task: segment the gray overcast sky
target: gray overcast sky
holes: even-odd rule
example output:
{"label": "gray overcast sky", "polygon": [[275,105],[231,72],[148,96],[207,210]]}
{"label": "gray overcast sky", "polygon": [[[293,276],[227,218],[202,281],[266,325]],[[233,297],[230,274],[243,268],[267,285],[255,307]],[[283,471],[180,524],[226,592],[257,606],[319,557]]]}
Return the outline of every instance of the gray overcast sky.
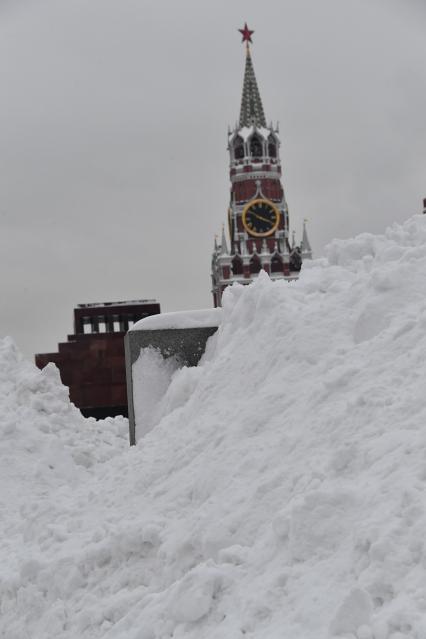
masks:
{"label": "gray overcast sky", "polygon": [[426,189],[426,37],[426,3],[420,0],[219,0],[207,2],[200,0],[0,0],[0,335],[12,335],[26,355],[54,350],[72,329],[72,308],[81,302],[157,297],[164,311],[211,306],[210,259],[214,235],[225,221],[229,195],[226,129],[238,118],[245,53],[237,30],[246,21],[254,31],[253,60],[267,119],[280,122],[285,189],[290,211],[290,223],[300,237],[303,217],[308,218],[310,236],[316,257],[333,237],[348,237],[363,231],[382,232],[387,225],[419,212]]}

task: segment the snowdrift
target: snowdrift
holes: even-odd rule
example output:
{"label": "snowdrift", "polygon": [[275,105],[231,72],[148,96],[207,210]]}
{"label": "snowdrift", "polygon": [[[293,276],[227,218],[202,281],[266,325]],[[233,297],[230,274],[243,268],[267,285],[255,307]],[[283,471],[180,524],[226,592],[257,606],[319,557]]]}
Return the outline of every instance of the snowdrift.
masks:
{"label": "snowdrift", "polygon": [[365,234],[349,241],[334,241],[323,258],[305,266],[298,283],[272,282],[264,274],[250,287],[235,286],[225,292],[222,324],[199,367],[174,372],[155,425],[135,449],[127,449],[121,419],[103,423],[84,420],[67,402],[53,368],[40,373],[20,358],[10,340],[3,341],[0,353],[2,531],[1,535],[0,632],[8,639],[37,638],[186,639],[324,639],[330,637],[369,639],[426,638],[426,388],[426,217],[417,216],[379,236]]}

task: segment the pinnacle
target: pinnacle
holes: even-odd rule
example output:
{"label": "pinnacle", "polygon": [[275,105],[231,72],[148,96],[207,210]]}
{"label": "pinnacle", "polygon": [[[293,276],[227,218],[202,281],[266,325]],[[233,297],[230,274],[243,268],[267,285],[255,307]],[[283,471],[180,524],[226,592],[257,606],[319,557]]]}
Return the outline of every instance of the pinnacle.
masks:
{"label": "pinnacle", "polygon": [[311,253],[312,251],[310,243],[308,237],[306,226],[306,220],[304,220],[303,227],[302,247],[304,252]]}
{"label": "pinnacle", "polygon": [[222,255],[227,255],[228,253],[228,249],[226,241],[224,226],[222,226],[222,232],[221,245],[221,249],[220,251]]}

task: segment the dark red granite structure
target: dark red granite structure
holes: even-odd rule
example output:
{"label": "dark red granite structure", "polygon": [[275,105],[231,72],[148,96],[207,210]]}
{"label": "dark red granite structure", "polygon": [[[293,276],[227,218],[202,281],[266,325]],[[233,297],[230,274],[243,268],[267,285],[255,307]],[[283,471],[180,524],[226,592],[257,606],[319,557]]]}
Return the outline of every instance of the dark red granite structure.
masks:
{"label": "dark red granite structure", "polygon": [[145,317],[160,313],[160,305],[154,300],[139,300],[134,301],[80,304],[74,309],[74,334],[68,336],[68,341],[58,344],[58,353],[35,354],[35,363],[41,369],[50,362],[55,363],[59,369],[62,382],[69,387],[70,399],[81,411],[86,416],[101,418],[122,414],[128,416],[127,401],[124,344],[124,336],[131,325]]}

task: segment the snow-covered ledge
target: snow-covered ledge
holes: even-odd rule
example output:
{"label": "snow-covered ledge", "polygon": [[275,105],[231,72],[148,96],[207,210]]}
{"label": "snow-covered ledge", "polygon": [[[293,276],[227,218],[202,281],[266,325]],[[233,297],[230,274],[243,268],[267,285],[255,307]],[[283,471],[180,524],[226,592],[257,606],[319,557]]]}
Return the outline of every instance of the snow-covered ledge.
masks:
{"label": "snow-covered ledge", "polygon": [[174,371],[181,366],[196,366],[204,352],[208,338],[215,333],[221,321],[222,309],[213,309],[186,311],[161,314],[150,316],[134,324],[125,337],[126,375],[128,404],[130,445],[136,444],[137,434],[146,432],[151,427],[148,423],[153,417]]}

